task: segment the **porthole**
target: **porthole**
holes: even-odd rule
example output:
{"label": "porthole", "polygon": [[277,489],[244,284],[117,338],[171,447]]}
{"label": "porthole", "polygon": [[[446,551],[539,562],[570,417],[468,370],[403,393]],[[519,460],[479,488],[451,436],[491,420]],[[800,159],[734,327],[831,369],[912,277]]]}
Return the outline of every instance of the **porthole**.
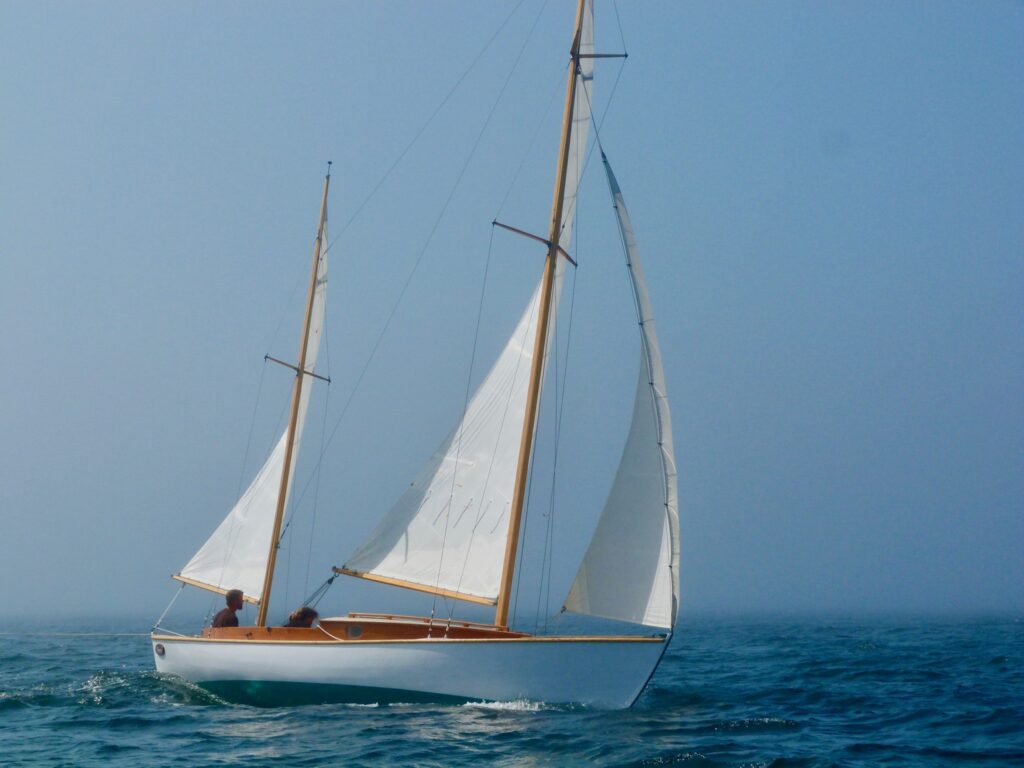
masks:
{"label": "porthole", "polygon": [[158,643],[154,647],[155,652],[159,657],[163,657],[165,654],[165,649],[163,645]]}
{"label": "porthole", "polygon": [[363,633],[363,631],[361,627],[357,625],[352,625],[347,628],[347,637],[350,639],[357,639],[361,637]]}

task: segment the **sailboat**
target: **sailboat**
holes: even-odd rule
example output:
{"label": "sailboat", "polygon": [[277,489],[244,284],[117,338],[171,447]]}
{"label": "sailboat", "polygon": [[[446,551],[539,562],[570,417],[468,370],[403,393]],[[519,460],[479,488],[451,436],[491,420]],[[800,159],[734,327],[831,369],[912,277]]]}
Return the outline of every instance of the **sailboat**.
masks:
{"label": "sailboat", "polygon": [[247,490],[195,556],[172,578],[218,594],[236,588],[259,609],[255,626],[205,629],[199,636],[184,636],[155,627],[150,639],[157,671],[179,676],[232,700],[252,703],[527,700],[618,708],[631,707],[648,683],[670,642],[679,604],[679,548],[677,483],[671,424],[661,354],[639,253],[623,196],[603,149],[601,153],[624,248],[639,328],[639,371],[629,432],[620,462],[591,541],[562,607],[566,611],[646,626],[647,634],[593,635],[536,635],[509,627],[509,613],[540,400],[564,271],[573,261],[568,251],[590,120],[594,54],[592,0],[579,0],[573,33],[550,222],[546,237],[494,222],[545,247],[546,257],[541,278],[507,343],[466,406],[460,420],[401,497],[335,574],[495,608],[492,623],[377,613],[355,613],[322,619],[316,628],[268,627],[267,615],[281,531],[316,368],[327,290],[326,216],[330,169],[325,177],[298,358],[292,369],[295,375],[288,426]]}

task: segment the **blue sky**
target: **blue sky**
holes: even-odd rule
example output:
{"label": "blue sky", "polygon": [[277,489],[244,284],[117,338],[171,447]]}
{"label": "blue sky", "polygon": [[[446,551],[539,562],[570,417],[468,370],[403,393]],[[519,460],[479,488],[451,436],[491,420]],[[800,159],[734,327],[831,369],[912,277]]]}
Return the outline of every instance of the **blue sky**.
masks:
{"label": "blue sky", "polygon": [[[53,611],[158,614],[173,590],[168,574],[180,568],[225,513],[277,433],[290,379],[262,356],[293,357],[325,160],[334,160],[328,342],[332,386],[315,399],[298,483],[310,478],[321,438],[353,398],[324,457],[317,499],[310,586],[340,564],[403,489],[460,413],[493,217],[537,231],[547,218],[572,4],[526,0],[517,3],[5,3],[0,6],[0,427],[5,437],[0,453],[0,616]],[[612,5],[597,0],[597,48],[630,53],[627,62],[599,62],[594,90],[602,137],[630,207],[658,314],[680,463],[683,611],[972,612],[1024,609],[1024,7],[1014,3],[620,3],[621,36]],[[604,181],[593,164],[582,192],[565,418],[556,488],[552,603],[563,597],[610,483],[626,429],[637,356],[629,294]],[[491,256],[475,377],[498,352],[539,274],[540,257],[513,237],[497,235]],[[301,599],[314,510],[311,491],[298,506],[278,597],[281,609]],[[429,609],[429,601],[375,585],[337,583],[323,606],[333,610]],[[525,555],[528,573],[535,565],[551,470],[539,484]],[[420,253],[423,257],[369,367],[367,357]],[[451,96],[390,175],[384,175],[449,92]],[[526,577],[520,615],[536,610],[538,586]]]}

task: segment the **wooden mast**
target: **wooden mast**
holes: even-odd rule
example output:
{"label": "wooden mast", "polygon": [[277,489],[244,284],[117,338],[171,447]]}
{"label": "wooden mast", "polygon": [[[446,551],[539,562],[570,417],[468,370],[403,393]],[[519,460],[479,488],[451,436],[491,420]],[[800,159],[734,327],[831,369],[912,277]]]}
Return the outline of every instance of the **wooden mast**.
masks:
{"label": "wooden mast", "polygon": [[542,281],[538,319],[522,433],[510,515],[509,527],[495,617],[495,626],[507,627],[509,609],[521,521],[541,388],[555,272],[560,252],[559,242],[561,231],[571,133],[575,100],[582,24],[585,0],[579,0],[570,60],[560,145],[548,237],[549,244]]}
{"label": "wooden mast", "polygon": [[257,626],[265,626],[274,573],[279,540],[286,503],[297,428],[298,415],[306,368],[306,357],[314,299],[317,283],[326,213],[327,197],[330,179],[330,161],[325,179],[317,233],[314,245],[310,280],[305,314],[298,359],[285,448],[284,461],[263,588],[258,612]]}

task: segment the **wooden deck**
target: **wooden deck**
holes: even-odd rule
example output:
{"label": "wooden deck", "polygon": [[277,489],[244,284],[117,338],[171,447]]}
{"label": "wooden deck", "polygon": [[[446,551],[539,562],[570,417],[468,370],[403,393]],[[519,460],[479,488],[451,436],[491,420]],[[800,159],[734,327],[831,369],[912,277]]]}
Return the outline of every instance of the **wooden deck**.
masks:
{"label": "wooden deck", "polygon": [[311,641],[390,640],[409,640],[435,638],[466,639],[507,639],[530,637],[527,633],[515,632],[489,625],[462,621],[432,620],[426,617],[385,614],[350,613],[347,617],[323,618],[317,627],[307,628],[245,626],[222,628],[206,628],[201,635],[207,638],[229,640],[263,640],[307,642]]}

